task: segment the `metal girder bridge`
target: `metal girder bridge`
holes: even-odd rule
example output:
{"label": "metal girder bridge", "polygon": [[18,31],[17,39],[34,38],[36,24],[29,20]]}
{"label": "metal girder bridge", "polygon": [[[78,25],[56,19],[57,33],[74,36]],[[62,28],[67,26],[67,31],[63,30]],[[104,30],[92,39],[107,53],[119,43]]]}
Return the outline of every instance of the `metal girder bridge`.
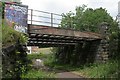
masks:
{"label": "metal girder bridge", "polygon": [[72,45],[77,45],[75,44],[80,43],[86,41],[90,41],[99,40],[101,39],[101,35],[96,33],[88,32],[82,32],[75,30],[68,29],[64,29],[56,27],[41,26],[39,25],[31,25],[30,23],[29,28],[29,40],[28,45],[31,46],[57,46]]}
{"label": "metal girder bridge", "polygon": [[101,35],[97,33],[89,32],[81,32],[77,30],[69,29],[62,28],[58,27],[61,21],[62,16],[58,14],[46,12],[30,9],[29,8],[28,15],[28,31],[29,37],[28,46],[43,46],[41,47],[48,46],[60,46],[73,45],[77,45],[75,44],[80,43],[86,41],[100,40],[101,39]]}

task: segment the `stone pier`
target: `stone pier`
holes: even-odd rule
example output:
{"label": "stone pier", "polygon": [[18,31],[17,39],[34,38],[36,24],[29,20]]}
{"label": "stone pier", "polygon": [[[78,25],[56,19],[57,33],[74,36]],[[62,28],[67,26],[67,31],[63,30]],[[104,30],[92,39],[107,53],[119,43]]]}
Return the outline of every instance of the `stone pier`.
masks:
{"label": "stone pier", "polygon": [[109,46],[108,38],[109,40],[107,29],[108,31],[109,25],[105,22],[104,22],[100,24],[99,29],[100,33],[102,36],[102,40],[101,40],[99,45],[98,50],[96,57],[96,61],[99,62],[101,62],[105,63],[108,59],[109,49],[108,50]]}

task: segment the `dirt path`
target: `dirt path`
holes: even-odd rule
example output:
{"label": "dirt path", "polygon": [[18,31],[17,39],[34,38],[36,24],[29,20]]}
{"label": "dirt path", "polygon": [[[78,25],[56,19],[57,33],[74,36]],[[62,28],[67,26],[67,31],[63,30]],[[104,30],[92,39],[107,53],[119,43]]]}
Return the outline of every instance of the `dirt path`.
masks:
{"label": "dirt path", "polygon": [[75,74],[71,72],[59,72],[61,73],[57,73],[56,76],[58,78],[82,78],[82,77]]}

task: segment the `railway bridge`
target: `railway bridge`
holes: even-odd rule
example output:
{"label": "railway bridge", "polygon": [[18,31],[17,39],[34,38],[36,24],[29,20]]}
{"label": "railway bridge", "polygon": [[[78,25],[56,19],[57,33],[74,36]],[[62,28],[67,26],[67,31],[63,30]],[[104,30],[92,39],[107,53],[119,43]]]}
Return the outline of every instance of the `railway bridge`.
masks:
{"label": "railway bridge", "polygon": [[[62,28],[60,26],[59,28],[61,19],[57,19],[59,18],[56,16],[61,16],[61,15],[53,13],[46,12],[30,9],[30,14],[28,14],[29,24],[28,25],[27,32],[29,36],[28,45],[29,46],[49,47],[62,47],[64,51],[64,49],[69,49],[68,46],[74,46],[74,47],[78,45],[82,47],[77,50],[78,52],[79,53],[86,56],[86,60],[89,54],[90,58],[92,59],[89,60],[93,60],[95,56],[97,61],[106,61],[108,57],[108,48],[107,50],[108,45],[106,41],[106,31],[108,26],[107,23],[102,23],[99,28],[100,29],[100,33],[97,33],[85,31],[83,32],[78,30]],[[44,15],[44,16],[39,15],[35,15],[36,12],[40,13],[44,13]],[[61,52],[64,54],[62,55],[67,55],[67,53],[65,52]],[[50,16],[51,17],[45,16],[45,15],[46,14]],[[41,21],[42,19],[40,18],[46,18]],[[36,19],[35,17],[40,17]],[[65,61],[64,59],[66,58],[63,58],[64,62]],[[68,52],[70,55],[69,51]],[[56,26],[57,24],[57,28]],[[55,16],[57,17],[54,17]],[[81,52],[82,51],[84,52]],[[60,53],[59,54],[60,56]]]}
{"label": "railway bridge", "polygon": [[[84,32],[86,31],[82,32],[77,30],[72,29],[68,29],[59,27],[58,26],[60,23],[61,19],[57,19],[56,17],[57,17],[57,16],[62,17],[61,15],[52,13],[46,12],[30,9],[30,14],[28,14],[29,18],[28,30],[27,31],[29,35],[29,40],[28,45],[31,46],[57,46],[72,45],[76,45],[78,43],[85,42],[83,41],[88,41],[101,40],[102,38],[101,34],[97,33],[89,32]],[[50,15],[50,17],[49,17],[38,15],[33,14],[37,12],[40,13],[44,13],[44,15]],[[43,20],[40,18],[45,18],[44,21],[40,21]],[[34,18],[37,17],[37,19]],[[56,16],[55,18],[54,16],[55,16]],[[57,24],[57,28],[56,26]]]}

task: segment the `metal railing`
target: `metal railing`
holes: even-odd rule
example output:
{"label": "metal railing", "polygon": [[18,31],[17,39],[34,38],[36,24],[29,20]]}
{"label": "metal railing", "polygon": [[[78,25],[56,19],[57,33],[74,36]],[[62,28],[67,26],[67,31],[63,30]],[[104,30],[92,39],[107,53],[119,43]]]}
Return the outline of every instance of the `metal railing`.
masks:
{"label": "metal railing", "polygon": [[58,27],[60,25],[62,18],[62,16],[58,14],[47,12],[37,10],[29,9],[28,10],[28,24],[35,25],[41,25],[54,27]]}

